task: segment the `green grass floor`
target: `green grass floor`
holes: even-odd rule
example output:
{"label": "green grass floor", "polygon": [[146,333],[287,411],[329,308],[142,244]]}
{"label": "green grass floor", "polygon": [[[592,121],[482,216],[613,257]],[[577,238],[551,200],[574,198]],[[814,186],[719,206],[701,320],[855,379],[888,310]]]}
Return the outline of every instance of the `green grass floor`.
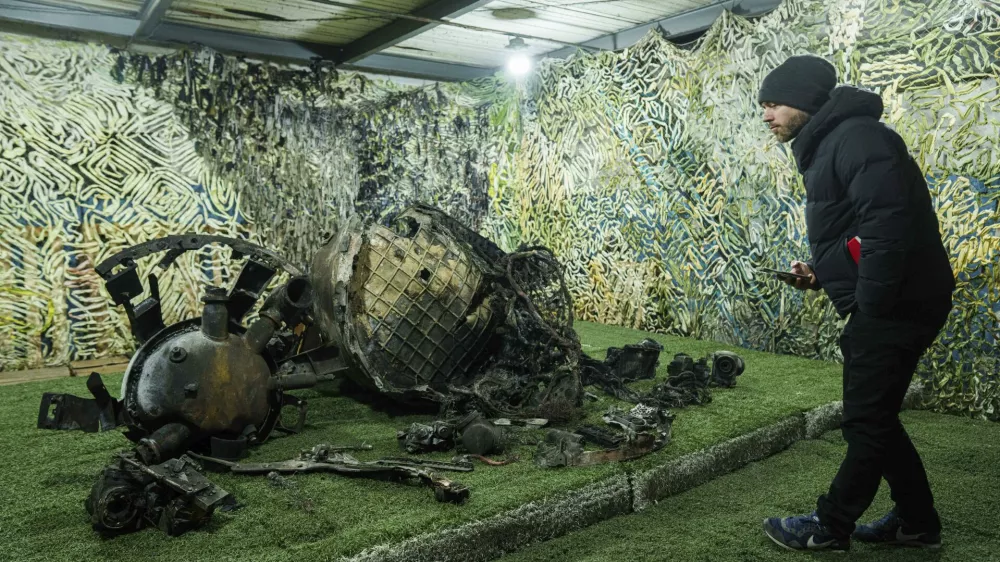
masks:
{"label": "green grass floor", "polygon": [[[825,434],[822,439],[799,441],[784,452],[667,499],[640,513],[618,517],[502,558],[503,562],[534,562],[560,560],[593,562],[635,560],[714,561],[844,560],[844,554],[786,552],[764,536],[761,525],[764,517],[789,515],[812,511],[817,496],[826,490],[845,453],[846,445],[838,431]],[[942,550],[934,551],[854,543],[848,558],[852,560],[886,562],[924,561],[929,560],[983,562],[1000,560],[1000,532],[997,511],[1000,504],[1000,424],[920,411],[907,411],[901,417],[923,459],[944,525]],[[884,481],[875,502],[861,520],[877,519],[892,506]]]}
{"label": "green grass floor", "polygon": [[[0,560],[294,560],[301,562],[353,554],[369,547],[451,527],[513,509],[525,503],[578,488],[617,473],[647,468],[773,423],[791,415],[839,399],[840,367],[835,364],[748,351],[708,342],[651,335],[665,345],[656,379],[666,377],[665,368],[675,353],[684,352],[696,358],[723,348],[742,354],[748,364],[735,389],[714,390],[712,404],[676,410],[672,442],[661,451],[633,462],[582,468],[540,469],[532,463],[532,442],[544,434],[526,435],[528,442],[516,451],[523,460],[500,468],[477,464],[475,473],[450,473],[453,478],[471,486],[471,501],[461,506],[437,503],[426,488],[316,474],[291,476],[294,488],[275,488],[262,476],[211,475],[212,480],[234,494],[245,507],[231,513],[217,513],[208,526],[174,539],[152,529],[104,541],[90,529],[83,503],[99,471],[116,451],[132,446],[118,431],[96,434],[35,429],[42,392],[64,392],[87,398],[84,378],[64,379],[0,387]],[[394,415],[341,395],[336,382],[299,393],[310,401],[306,432],[277,438],[252,451],[248,462],[285,460],[318,443],[345,444],[368,442],[375,450],[356,454],[362,460],[401,455],[394,433],[414,422],[435,419],[427,415]],[[580,322],[576,326],[588,354],[601,359],[607,347],[636,343],[650,333]],[[591,388],[602,400],[588,405],[589,421],[599,423],[599,414],[616,401]],[[117,396],[121,376],[105,376],[105,384]],[[439,453],[429,457],[448,460],[453,453]],[[738,504],[744,500],[734,494],[729,501]]]}

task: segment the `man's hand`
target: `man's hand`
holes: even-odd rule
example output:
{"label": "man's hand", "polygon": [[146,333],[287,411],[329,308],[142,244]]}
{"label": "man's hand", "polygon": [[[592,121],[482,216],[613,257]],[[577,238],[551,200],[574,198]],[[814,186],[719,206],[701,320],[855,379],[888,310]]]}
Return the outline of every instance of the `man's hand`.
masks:
{"label": "man's hand", "polygon": [[791,265],[791,271],[796,274],[809,276],[809,280],[799,279],[789,279],[784,282],[800,290],[806,290],[812,288],[816,285],[816,278],[814,273],[810,266],[805,263],[798,261],[793,261]]}

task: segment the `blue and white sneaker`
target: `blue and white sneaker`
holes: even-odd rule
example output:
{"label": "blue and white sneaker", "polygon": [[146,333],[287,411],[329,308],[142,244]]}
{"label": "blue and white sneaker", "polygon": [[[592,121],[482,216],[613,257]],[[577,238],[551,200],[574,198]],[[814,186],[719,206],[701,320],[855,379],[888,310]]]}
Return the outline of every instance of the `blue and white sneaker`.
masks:
{"label": "blue and white sneaker", "polygon": [[940,531],[924,532],[911,528],[897,515],[896,510],[892,508],[890,512],[877,521],[857,527],[852,536],[856,540],[868,543],[878,543],[896,545],[914,546],[923,548],[936,549],[941,547],[941,540]]}
{"label": "blue and white sneaker", "polygon": [[789,550],[830,551],[847,552],[850,548],[850,537],[836,535],[827,527],[819,523],[818,515],[814,513],[784,518],[769,518],[765,520],[763,525],[766,535],[778,545]]}

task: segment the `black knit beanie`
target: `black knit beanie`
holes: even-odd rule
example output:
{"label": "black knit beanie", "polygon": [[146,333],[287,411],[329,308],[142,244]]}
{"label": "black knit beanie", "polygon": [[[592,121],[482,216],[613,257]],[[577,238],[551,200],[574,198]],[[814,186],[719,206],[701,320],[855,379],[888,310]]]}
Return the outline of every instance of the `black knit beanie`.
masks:
{"label": "black knit beanie", "polygon": [[789,106],[814,115],[829,99],[829,93],[837,86],[837,73],[833,65],[824,59],[809,55],[790,57],[766,76],[762,83],[758,98],[759,103],[769,102]]}

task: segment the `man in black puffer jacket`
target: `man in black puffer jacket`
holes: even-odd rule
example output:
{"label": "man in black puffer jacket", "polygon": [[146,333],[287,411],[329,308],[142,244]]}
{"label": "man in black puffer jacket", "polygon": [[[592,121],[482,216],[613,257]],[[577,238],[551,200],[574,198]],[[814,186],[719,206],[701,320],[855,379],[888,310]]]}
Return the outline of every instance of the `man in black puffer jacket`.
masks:
{"label": "man in black puffer jacket", "polygon": [[[852,540],[939,547],[941,525],[921,460],[897,416],[921,355],[935,340],[951,311],[954,277],[924,177],[900,136],[879,121],[884,105],[877,94],[850,86],[837,86],[836,69],[822,58],[807,56],[790,57],[763,80],[758,98],[764,110],[764,119],[781,143],[794,139],[792,150],[807,191],[806,219],[812,262],[792,262],[792,271],[810,279],[793,282],[798,289],[824,289],[841,317],[849,317],[840,340],[844,359],[842,432],[848,445],[847,455],[827,493],[819,497],[816,511],[808,515],[766,519],[764,530],[773,541],[786,548],[848,550]],[[879,521],[855,528],[856,521],[870,505],[884,476],[896,507]]]}

